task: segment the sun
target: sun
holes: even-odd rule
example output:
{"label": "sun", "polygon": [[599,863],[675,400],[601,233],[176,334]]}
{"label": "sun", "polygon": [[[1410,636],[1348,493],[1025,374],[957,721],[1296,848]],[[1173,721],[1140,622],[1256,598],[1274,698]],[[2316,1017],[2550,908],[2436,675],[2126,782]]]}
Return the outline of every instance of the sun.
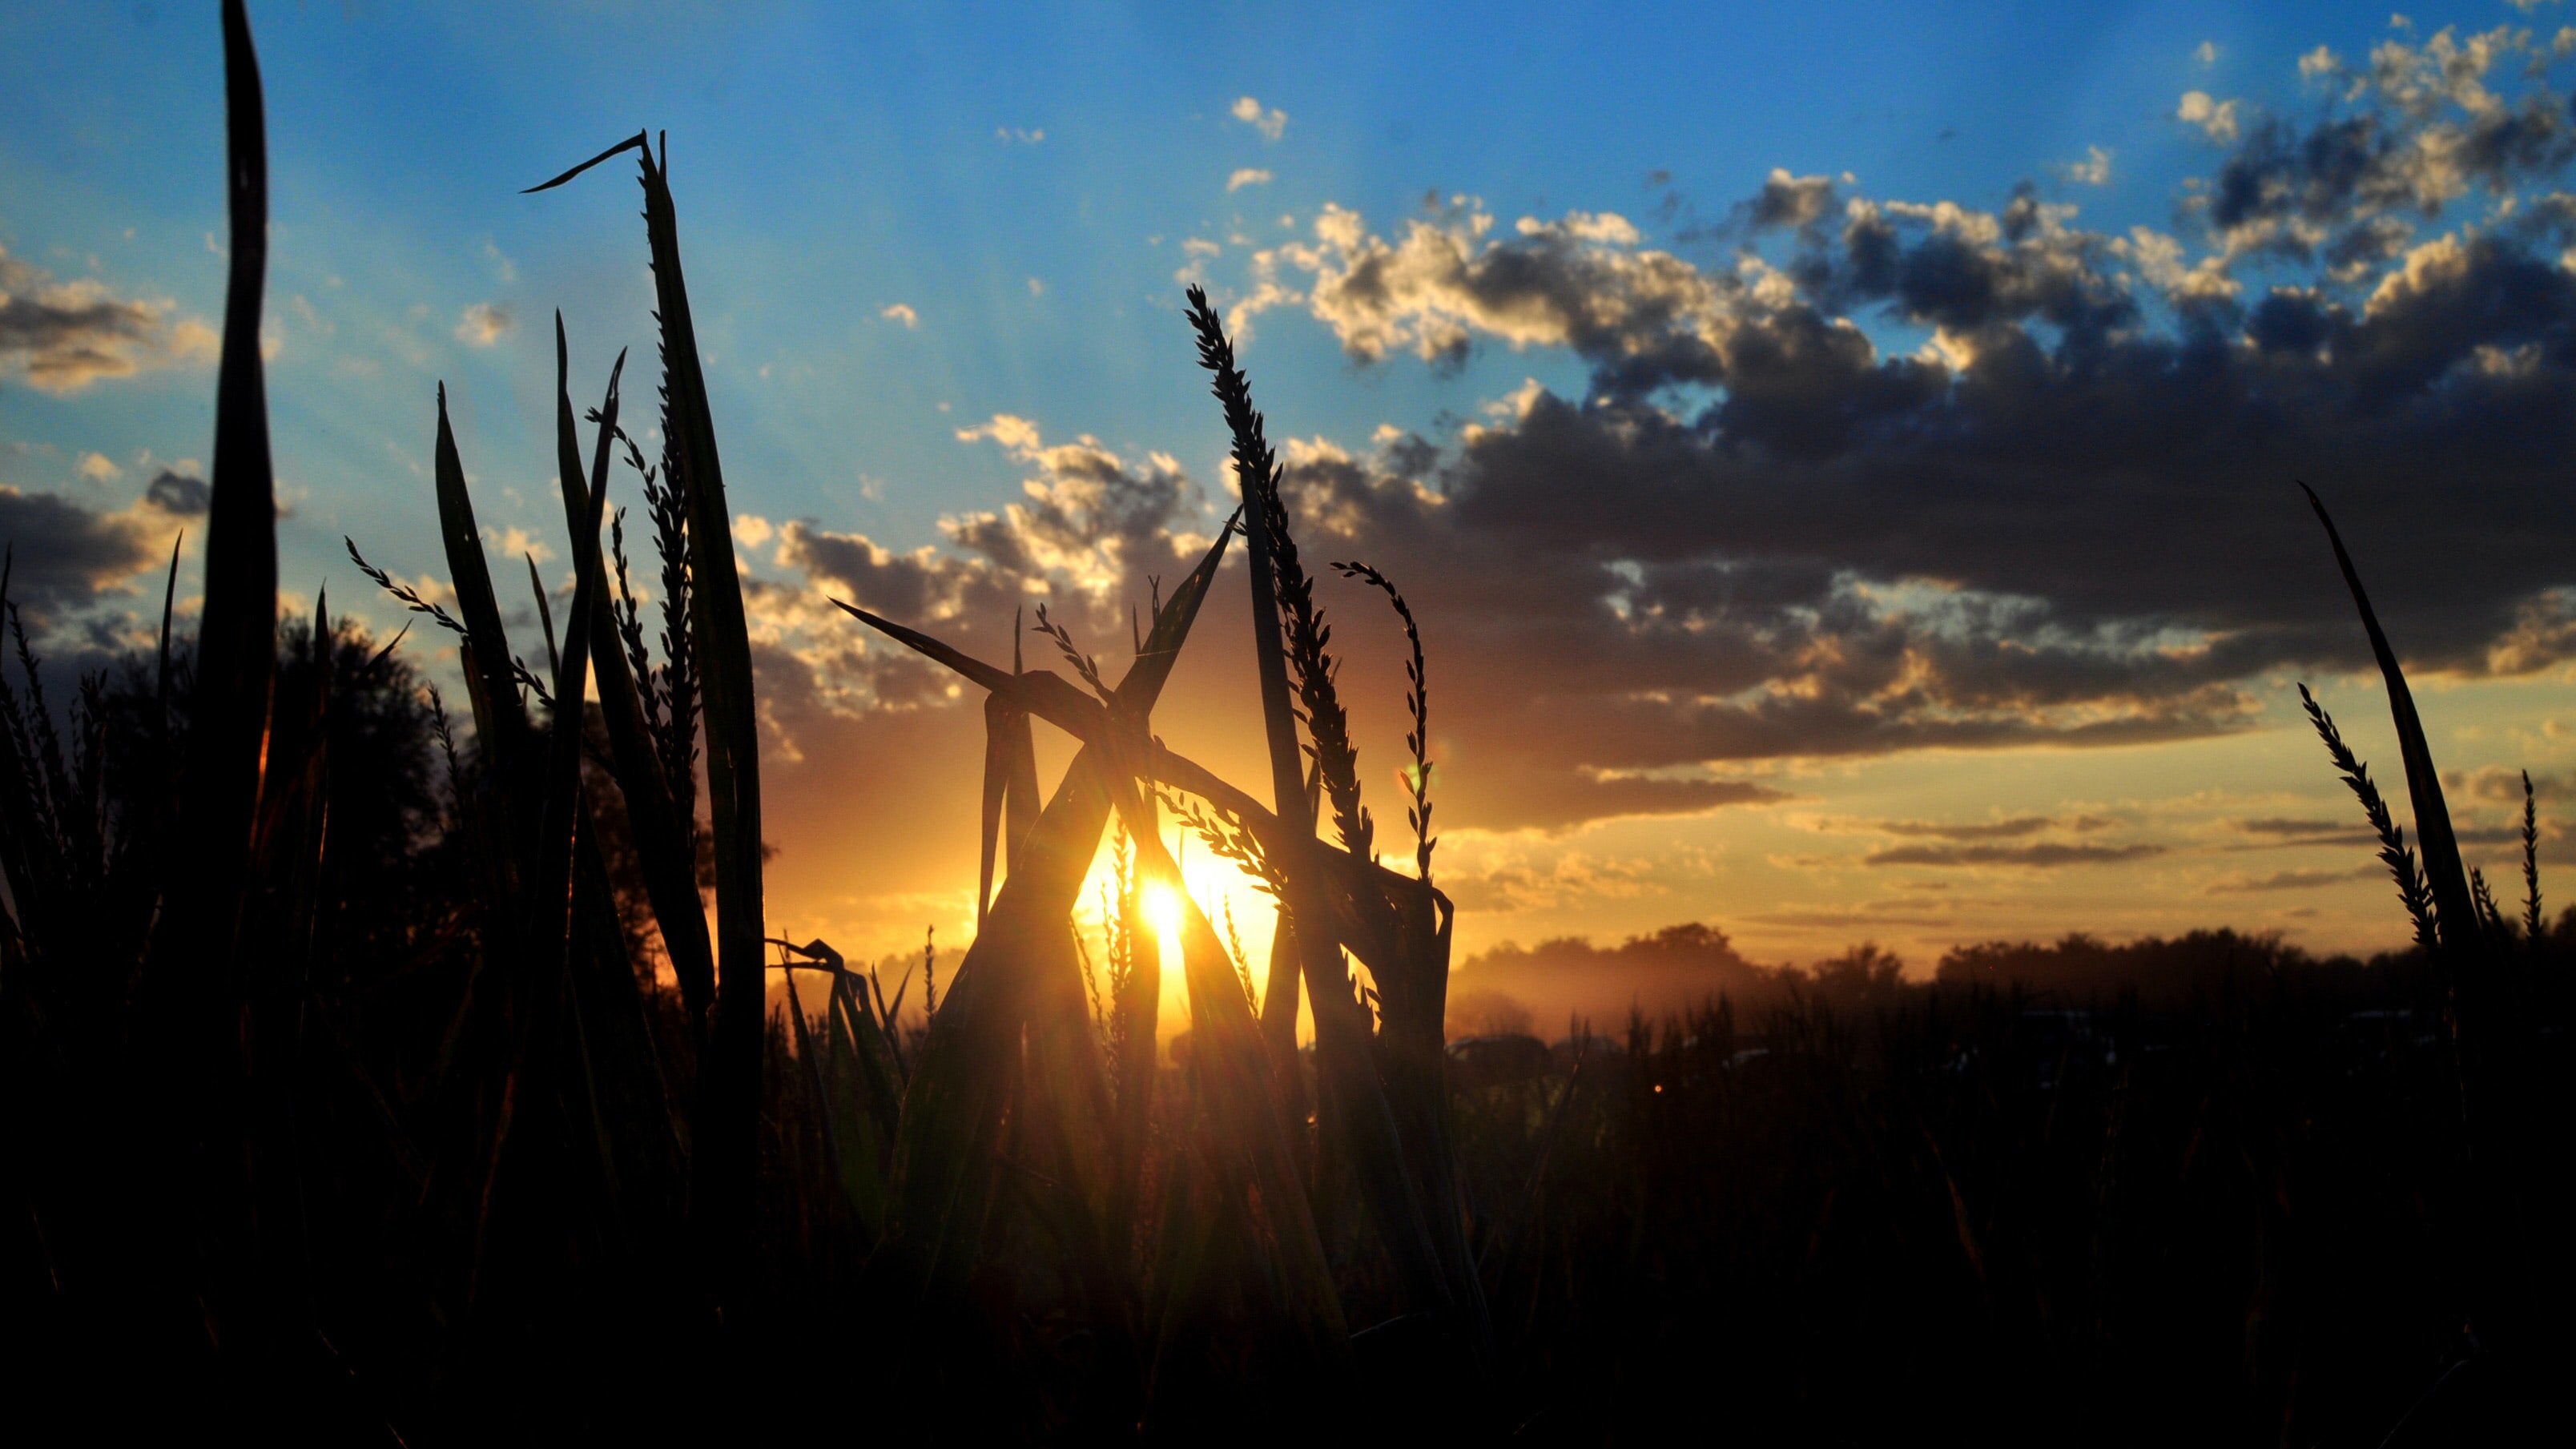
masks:
{"label": "sun", "polygon": [[1163,882],[1150,882],[1141,887],[1140,910],[1160,940],[1176,940],[1180,936],[1183,917],[1183,903],[1177,890]]}

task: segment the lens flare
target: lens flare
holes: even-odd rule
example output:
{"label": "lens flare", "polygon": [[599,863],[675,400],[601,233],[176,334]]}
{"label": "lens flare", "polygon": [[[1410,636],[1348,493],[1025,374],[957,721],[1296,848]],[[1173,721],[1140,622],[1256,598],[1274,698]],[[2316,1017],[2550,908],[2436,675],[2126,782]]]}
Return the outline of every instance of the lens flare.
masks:
{"label": "lens flare", "polygon": [[1182,901],[1178,892],[1171,886],[1155,881],[1143,886],[1140,899],[1141,910],[1159,939],[1176,941],[1180,934],[1183,915]]}

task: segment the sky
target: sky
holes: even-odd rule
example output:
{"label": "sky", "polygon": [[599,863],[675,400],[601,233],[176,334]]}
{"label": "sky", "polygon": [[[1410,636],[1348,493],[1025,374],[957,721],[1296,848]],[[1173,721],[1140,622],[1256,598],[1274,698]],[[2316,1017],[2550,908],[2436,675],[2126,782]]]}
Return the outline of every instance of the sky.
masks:
{"label": "sky", "polygon": [[[2521,768],[2552,816],[2576,797],[2576,525],[2563,479],[2576,393],[2576,17],[2551,0],[2408,9],[2296,5],[1315,6],[392,5],[254,4],[269,110],[273,230],[266,324],[284,594],[392,631],[404,616],[347,562],[342,539],[435,598],[443,575],[428,468],[442,381],[492,556],[533,559],[560,611],[571,573],[551,477],[552,315],[563,314],[579,393],[654,339],[643,239],[622,162],[538,197],[520,191],[644,125],[664,131],[757,646],[775,931],[865,955],[972,928],[980,708],[925,665],[865,639],[826,600],[847,598],[1000,658],[1017,608],[1042,602],[1108,665],[1124,663],[1130,606],[1184,570],[1233,505],[1224,428],[1188,342],[1182,287],[1204,284],[1236,330],[1310,562],[1366,560],[1405,590],[1428,651],[1438,882],[1459,903],[1459,949],[1710,922],[1757,960],[1808,961],[1872,939],[1924,970],[1959,942],[2239,926],[2326,951],[2401,945],[2406,921],[2297,702],[2305,679],[2391,786],[2401,775],[2368,649],[2296,481],[2331,503],[2411,671],[2472,860],[2511,882]],[[29,627],[52,658],[86,663],[145,638],[171,540],[201,517],[223,273],[220,45],[211,3],[0,10],[0,520]],[[1229,568],[1155,721],[1167,741],[1243,784],[1263,781],[1242,570]],[[1404,858],[1402,631],[1377,594],[1329,573],[1321,580],[1382,846]],[[1234,902],[1260,940],[1258,897],[1202,869],[1192,886]],[[416,629],[405,649],[436,678],[455,661]]]}

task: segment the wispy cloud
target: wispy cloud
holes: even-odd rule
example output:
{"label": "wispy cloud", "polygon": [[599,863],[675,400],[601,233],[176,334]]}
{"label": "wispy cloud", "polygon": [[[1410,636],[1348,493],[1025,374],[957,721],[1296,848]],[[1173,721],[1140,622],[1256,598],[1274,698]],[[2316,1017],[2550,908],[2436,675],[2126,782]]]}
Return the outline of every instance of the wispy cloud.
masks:
{"label": "wispy cloud", "polygon": [[489,347],[495,344],[514,327],[514,319],[506,309],[497,303],[477,302],[465,307],[453,334],[457,340],[473,347]]}
{"label": "wispy cloud", "polygon": [[2078,184],[2104,186],[2110,182],[2112,153],[2101,146],[2087,147],[2087,156],[2084,161],[2069,163],[2061,168],[2061,173],[2070,181]]}
{"label": "wispy cloud", "polygon": [[1230,193],[1252,186],[1266,185],[1274,180],[1274,174],[1270,170],[1257,168],[1239,168],[1230,173],[1225,189]]}
{"label": "wispy cloud", "polygon": [[2207,894],[2215,896],[2255,894],[2311,889],[2345,883],[2358,879],[2385,877],[2384,867],[2372,865],[2357,868],[2289,870],[2253,877],[2232,877],[2213,882],[2205,888]]}
{"label": "wispy cloud", "polygon": [[2045,869],[2059,866],[2117,863],[2162,854],[2169,848],[2163,845],[2143,842],[2118,845],[2042,842],[2025,845],[1929,845],[1893,847],[1871,853],[1863,859],[1868,865],[2007,866]]}

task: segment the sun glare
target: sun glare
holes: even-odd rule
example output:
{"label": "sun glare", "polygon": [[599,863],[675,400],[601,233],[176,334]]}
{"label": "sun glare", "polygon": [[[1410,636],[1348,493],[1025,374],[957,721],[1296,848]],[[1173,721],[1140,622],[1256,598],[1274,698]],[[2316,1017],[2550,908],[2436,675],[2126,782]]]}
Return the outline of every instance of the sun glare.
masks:
{"label": "sun glare", "polygon": [[1143,913],[1159,940],[1177,941],[1181,932],[1183,909],[1179,893],[1172,886],[1154,881],[1142,887],[1140,904]]}

